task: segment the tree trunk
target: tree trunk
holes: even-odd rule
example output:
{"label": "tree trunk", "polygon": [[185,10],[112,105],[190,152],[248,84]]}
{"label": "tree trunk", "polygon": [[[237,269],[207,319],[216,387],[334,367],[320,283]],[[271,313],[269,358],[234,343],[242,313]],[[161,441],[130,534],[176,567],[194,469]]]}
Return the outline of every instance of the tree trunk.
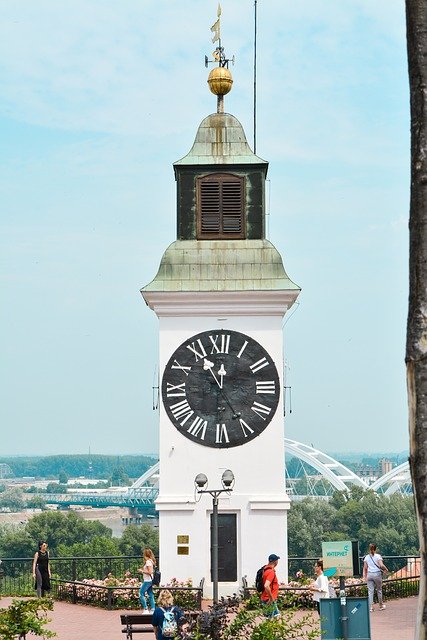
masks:
{"label": "tree trunk", "polygon": [[410,464],[415,496],[420,541],[421,571],[420,592],[415,639],[420,640],[427,640],[426,556],[427,534],[427,157],[426,136],[427,132],[427,0],[406,0],[407,38],[411,115],[411,165],[410,230],[410,281],[406,355],[409,414],[410,454]]}

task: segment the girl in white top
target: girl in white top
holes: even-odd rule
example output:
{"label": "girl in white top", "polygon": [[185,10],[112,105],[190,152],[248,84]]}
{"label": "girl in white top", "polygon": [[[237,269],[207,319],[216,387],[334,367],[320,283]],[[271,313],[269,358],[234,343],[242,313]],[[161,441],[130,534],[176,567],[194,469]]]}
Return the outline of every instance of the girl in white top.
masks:
{"label": "girl in white top", "polygon": [[[152,587],[152,581],[154,570],[156,563],[155,556],[150,548],[145,548],[143,554],[143,559],[144,565],[139,571],[143,576],[143,581],[140,590],[140,600],[144,613],[153,612],[155,607],[155,602]],[[146,594],[148,595],[150,606],[150,610],[147,609],[147,603],[145,595]]]}
{"label": "girl in white top", "polygon": [[367,583],[368,591],[368,596],[370,611],[373,612],[373,600],[375,587],[377,590],[377,594],[380,610],[385,610],[385,604],[383,603],[382,584],[382,572],[389,571],[384,564],[381,555],[376,552],[376,544],[370,544],[369,549],[369,553],[365,556],[364,561],[363,576]]}
{"label": "girl in white top", "polygon": [[318,613],[320,614],[320,598],[329,598],[329,585],[328,578],[324,575],[323,570],[323,560],[317,560],[315,567],[315,571],[317,578],[309,587],[310,590],[313,591],[313,601],[315,601]]}

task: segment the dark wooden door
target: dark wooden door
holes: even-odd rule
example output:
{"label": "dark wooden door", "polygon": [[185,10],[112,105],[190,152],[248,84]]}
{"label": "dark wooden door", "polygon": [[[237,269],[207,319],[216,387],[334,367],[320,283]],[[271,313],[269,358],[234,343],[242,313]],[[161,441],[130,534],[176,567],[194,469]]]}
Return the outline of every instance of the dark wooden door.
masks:
{"label": "dark wooden door", "polygon": [[[237,582],[237,519],[236,514],[218,514],[218,578],[219,582]],[[211,537],[212,535],[212,514],[211,516]],[[211,580],[212,578],[212,557],[211,559]]]}

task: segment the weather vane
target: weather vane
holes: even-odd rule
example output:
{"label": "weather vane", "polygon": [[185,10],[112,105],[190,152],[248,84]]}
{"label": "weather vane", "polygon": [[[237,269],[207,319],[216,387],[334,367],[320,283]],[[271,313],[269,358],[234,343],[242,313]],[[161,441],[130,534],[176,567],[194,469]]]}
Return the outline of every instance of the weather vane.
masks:
{"label": "weather vane", "polygon": [[221,45],[220,22],[220,18],[222,10],[220,4],[218,4],[217,15],[217,19],[210,29],[213,34],[212,39],[213,44],[218,41],[218,45],[212,53],[213,60],[209,60],[205,54],[205,67],[208,67],[209,64],[214,64],[218,63],[218,67],[224,67],[228,69],[229,62],[231,61],[234,66],[235,59],[234,54],[231,60],[225,57],[224,49]]}
{"label": "weather vane", "polygon": [[217,67],[211,70],[208,78],[208,82],[211,92],[217,95],[217,112],[221,114],[224,110],[224,95],[228,93],[232,87],[233,81],[231,73],[228,69],[229,61],[234,65],[234,55],[231,60],[225,57],[224,49],[221,44],[220,22],[221,10],[220,4],[218,4],[217,19],[210,29],[213,34],[212,43],[219,42],[212,55],[213,59],[211,61],[205,54],[205,67],[207,68],[209,64],[217,64]]}

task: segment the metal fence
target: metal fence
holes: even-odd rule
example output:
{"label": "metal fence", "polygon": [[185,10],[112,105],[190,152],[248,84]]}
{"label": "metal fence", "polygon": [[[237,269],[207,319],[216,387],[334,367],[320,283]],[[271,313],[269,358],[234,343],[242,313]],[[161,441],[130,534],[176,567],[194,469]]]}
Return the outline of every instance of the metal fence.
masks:
{"label": "metal fence", "polygon": [[[139,586],[111,586],[92,584],[86,581],[68,581],[52,578],[52,594],[55,599],[70,602],[74,604],[78,603],[87,604],[109,609],[141,609],[139,598]],[[167,588],[174,595],[174,603],[185,611],[200,610],[202,605],[204,579],[202,579],[198,586],[178,586],[152,587],[155,594]]]}
{"label": "metal fence", "polygon": [[[54,597],[63,598],[72,601],[86,601],[95,604],[99,598],[103,606],[113,606],[118,602],[123,602],[127,599],[137,603],[139,577],[138,569],[141,565],[141,558],[134,556],[112,557],[73,557],[49,558],[52,575],[52,590]],[[420,558],[411,556],[384,556],[384,561],[389,571],[383,583],[383,592],[387,598],[405,597],[418,594],[420,571]],[[34,595],[34,582],[32,576],[32,558],[11,558],[2,560],[0,578],[0,593],[4,595]],[[313,577],[315,563],[318,558],[301,558],[291,557],[288,564],[291,587],[280,587],[283,593],[292,592],[298,596],[298,603],[302,603],[305,599],[304,581]],[[366,595],[366,585],[360,578],[347,581],[346,589],[347,595]],[[105,584],[88,586],[88,581],[104,581],[108,576],[119,578],[127,578],[130,583],[134,580],[133,586],[109,586]],[[168,588],[181,592],[183,597],[187,590],[194,592],[190,598],[202,598],[201,587],[190,587],[183,585],[175,584]],[[243,588],[247,595],[254,592],[253,581],[244,581]],[[98,594],[95,598],[94,586],[98,589]],[[297,572],[300,576],[300,585],[297,580]],[[360,561],[361,570],[363,565],[363,557]],[[75,599],[80,592],[80,598]]]}
{"label": "metal fence", "polygon": [[[420,558],[412,556],[383,556],[384,563],[389,570],[389,576],[401,573],[396,577],[407,578],[412,578],[419,577],[420,573]],[[288,561],[288,566],[289,580],[294,580],[300,571],[307,576],[314,576],[314,566],[319,557],[290,557]],[[364,556],[360,556],[359,561],[359,575],[363,575],[363,560]]]}
{"label": "metal fence", "polygon": [[[54,598],[76,603],[80,602],[110,608],[139,608],[139,589],[141,574],[137,571],[141,566],[141,556],[112,556],[110,557],[50,557],[51,581],[52,588],[51,593]],[[0,594],[15,596],[34,595],[35,587],[32,575],[33,558],[3,558],[0,568]],[[177,603],[186,610],[200,608],[203,595],[203,579],[198,586],[181,584],[174,580],[167,588],[174,593]]]}
{"label": "metal fence", "polygon": [[[138,570],[141,566],[141,558],[133,556],[125,556],[121,557],[50,557],[50,567],[53,578],[68,581],[80,581],[86,579],[103,580],[110,574],[117,577],[132,576],[136,578],[140,577]],[[0,592],[6,595],[28,595],[34,593],[34,587],[32,575],[32,566],[33,558],[7,558],[2,560],[1,567],[3,575],[0,579]]]}
{"label": "metal fence", "polygon": [[[384,575],[383,584],[383,594],[386,599],[401,598],[419,594],[420,568],[420,558],[411,556],[384,556],[383,560],[389,571]],[[318,558],[289,558],[289,585],[279,587],[279,595],[291,605],[312,606],[312,593],[305,587],[314,577],[314,566]],[[363,568],[363,557],[359,557],[359,564],[360,577],[346,579],[345,591],[347,596],[354,596],[363,597],[367,596],[367,584],[362,580]],[[250,597],[255,591],[255,587],[244,579],[243,584],[244,597]],[[330,578],[329,580],[338,596],[338,579]]]}

